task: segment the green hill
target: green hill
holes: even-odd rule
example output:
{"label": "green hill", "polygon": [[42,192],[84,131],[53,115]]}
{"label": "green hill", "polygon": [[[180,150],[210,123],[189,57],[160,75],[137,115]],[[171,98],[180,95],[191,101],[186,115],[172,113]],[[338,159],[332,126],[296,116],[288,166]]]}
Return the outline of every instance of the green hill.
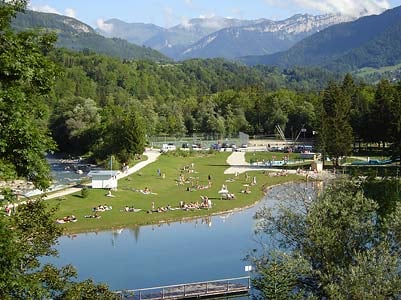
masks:
{"label": "green hill", "polygon": [[160,61],[165,62],[171,60],[156,50],[132,44],[122,39],[112,38],[106,38],[98,34],[89,26],[75,19],[61,15],[29,11],[25,11],[27,12],[18,14],[16,19],[11,23],[16,30],[35,29],[40,28],[56,32],[58,36],[58,40],[56,46],[78,51],[87,50],[123,59],[145,59],[155,61]]}

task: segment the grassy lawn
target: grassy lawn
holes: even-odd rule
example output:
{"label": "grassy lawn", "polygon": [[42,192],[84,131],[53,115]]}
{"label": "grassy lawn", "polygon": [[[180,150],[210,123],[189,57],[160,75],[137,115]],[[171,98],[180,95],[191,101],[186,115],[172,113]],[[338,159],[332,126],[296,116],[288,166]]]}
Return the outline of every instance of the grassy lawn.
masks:
{"label": "grassy lawn", "polygon": [[[60,218],[70,215],[76,216],[78,221],[74,223],[59,224],[65,228],[66,233],[73,233],[102,230],[169,221],[208,215],[231,210],[251,205],[262,198],[266,187],[294,180],[302,180],[302,178],[295,175],[291,175],[284,177],[272,177],[264,175],[261,171],[247,172],[251,179],[255,176],[258,184],[250,187],[251,194],[244,194],[240,192],[249,181],[245,181],[245,174],[241,174],[236,178],[232,175],[224,175],[224,170],[229,167],[225,161],[230,153],[221,152],[212,154],[196,153],[188,157],[176,157],[169,154],[160,156],[158,160],[142,169],[138,172],[120,180],[118,190],[111,193],[116,197],[106,197],[107,191],[98,189],[90,190],[87,198],[82,198],[80,193],[46,201],[51,206],[60,206],[56,216]],[[153,201],[155,207],[165,207],[169,204],[173,207],[178,207],[181,200],[186,203],[201,201],[200,196],[208,196],[212,201],[213,205],[211,209],[200,209],[191,211],[177,210],[155,213],[147,213],[151,210]],[[210,174],[213,187],[194,191],[186,191],[191,183],[180,185],[176,184],[181,172],[186,179],[194,184],[207,186]],[[223,184],[227,185],[229,191],[235,194],[236,200],[222,200],[218,192]],[[100,205],[112,206],[112,210],[99,212],[100,218],[85,218],[85,215],[93,215],[92,209]],[[123,212],[125,206],[132,206],[142,211],[136,212]],[[154,194],[147,195],[135,190],[143,190],[147,186]],[[194,166],[193,173],[181,170],[186,166],[190,166]],[[158,167],[166,175],[164,179],[157,174]],[[234,182],[225,182],[230,178],[234,178]]]}

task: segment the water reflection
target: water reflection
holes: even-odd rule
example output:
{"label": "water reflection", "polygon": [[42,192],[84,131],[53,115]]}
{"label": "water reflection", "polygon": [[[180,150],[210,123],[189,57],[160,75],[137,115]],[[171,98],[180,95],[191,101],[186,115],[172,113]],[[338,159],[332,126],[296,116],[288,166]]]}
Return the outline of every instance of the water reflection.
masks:
{"label": "water reflection", "polygon": [[261,247],[255,240],[254,231],[256,222],[253,218],[256,211],[263,206],[273,207],[289,195],[294,188],[300,193],[305,193],[305,188],[309,190],[312,186],[301,186],[292,184],[274,188],[263,201],[250,209],[222,215],[182,221],[173,223],[162,223],[154,225],[133,227],[111,231],[65,236],[60,238],[58,247],[60,258],[49,261],[58,265],[73,264],[79,271],[79,279],[93,278],[96,282],[106,282],[111,288],[116,290],[141,288],[235,277],[247,275],[244,270],[244,266],[250,263],[244,260],[251,250]]}

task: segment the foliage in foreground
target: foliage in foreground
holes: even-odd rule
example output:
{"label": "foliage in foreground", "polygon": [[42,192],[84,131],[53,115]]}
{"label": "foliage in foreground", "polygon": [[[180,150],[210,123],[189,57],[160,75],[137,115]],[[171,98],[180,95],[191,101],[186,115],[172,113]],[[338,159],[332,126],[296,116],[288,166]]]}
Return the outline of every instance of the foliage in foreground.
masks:
{"label": "foliage in foreground", "polygon": [[[55,38],[52,34],[40,34],[33,32],[24,32],[14,33],[10,27],[10,22],[17,12],[26,9],[27,1],[22,0],[0,1],[0,159],[0,180],[9,180],[22,177],[32,180],[36,187],[43,189],[49,187],[50,177],[49,167],[43,154],[56,147],[46,128],[46,118],[47,108],[45,103],[57,73],[56,67],[44,56],[52,49]],[[105,286],[95,284],[90,280],[80,283],[72,280],[77,276],[75,271],[70,265],[59,269],[52,265],[42,265],[40,259],[47,256],[53,256],[58,253],[52,248],[62,231],[54,223],[53,211],[49,211],[41,200],[19,205],[17,211],[10,216],[0,215],[0,299],[112,299],[116,296]],[[3,191],[6,200],[13,200],[14,196],[7,190]]]}
{"label": "foliage in foreground", "polygon": [[61,233],[61,229],[54,222],[54,210],[48,210],[42,200],[18,206],[16,213],[9,217],[0,216],[0,299],[100,299],[113,299],[117,296],[108,290],[107,286],[94,284],[92,280],[88,280],[81,282],[74,280],[77,275],[75,270],[70,264],[59,269],[52,265],[41,263],[41,259],[46,256],[56,256],[57,252],[53,247]]}
{"label": "foliage in foreground", "polygon": [[277,210],[264,209],[257,214],[259,233],[269,235],[277,242],[280,250],[266,250],[260,257],[254,257],[258,275],[253,282],[264,299],[299,299],[303,298],[320,299],[324,297],[331,299],[384,299],[401,297],[401,280],[400,239],[401,219],[400,204],[384,218],[378,216],[378,204],[373,200],[366,198],[358,183],[347,181],[336,181],[325,189],[322,194],[312,201],[306,196],[282,205]]}

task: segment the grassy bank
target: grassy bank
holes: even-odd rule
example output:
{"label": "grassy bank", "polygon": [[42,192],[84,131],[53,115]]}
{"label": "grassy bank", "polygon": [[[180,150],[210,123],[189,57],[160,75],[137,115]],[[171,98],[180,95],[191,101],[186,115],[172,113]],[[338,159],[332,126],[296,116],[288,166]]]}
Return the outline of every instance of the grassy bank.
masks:
{"label": "grassy bank", "polygon": [[[223,171],[229,167],[225,161],[230,153],[194,153],[187,157],[181,157],[170,155],[162,155],[156,162],[149,165],[143,169],[119,181],[118,191],[111,192],[114,197],[107,197],[107,190],[90,190],[88,195],[85,199],[79,193],[60,198],[52,199],[47,202],[52,206],[60,206],[56,216],[60,218],[71,215],[77,216],[78,221],[73,223],[59,224],[65,228],[66,233],[73,233],[102,230],[155,223],[166,221],[172,221],[209,215],[252,205],[263,197],[265,188],[269,186],[302,179],[295,175],[291,175],[283,177],[273,177],[265,175],[262,171],[256,171],[248,172],[249,177],[247,181],[245,174],[240,174],[237,178],[232,175],[225,175]],[[176,210],[154,213],[148,213],[154,203],[155,209],[169,205],[178,208],[180,200],[186,203],[201,201],[201,196],[206,196],[213,201],[212,209]],[[236,200],[223,200],[218,192],[223,184],[227,185],[229,191],[235,194]],[[97,213],[101,218],[85,218],[86,215],[93,215],[92,209],[100,205],[112,206],[113,209]],[[208,178],[210,174],[212,184],[211,187],[190,191],[186,190],[194,185],[208,187]],[[257,184],[249,187],[251,194],[240,193],[246,186],[250,184],[255,175]],[[124,212],[126,206],[141,210],[137,212]],[[138,190],[143,190],[147,187],[153,194],[144,194]],[[177,184],[181,173],[185,180],[184,184]],[[166,177],[158,176],[157,169]]]}

